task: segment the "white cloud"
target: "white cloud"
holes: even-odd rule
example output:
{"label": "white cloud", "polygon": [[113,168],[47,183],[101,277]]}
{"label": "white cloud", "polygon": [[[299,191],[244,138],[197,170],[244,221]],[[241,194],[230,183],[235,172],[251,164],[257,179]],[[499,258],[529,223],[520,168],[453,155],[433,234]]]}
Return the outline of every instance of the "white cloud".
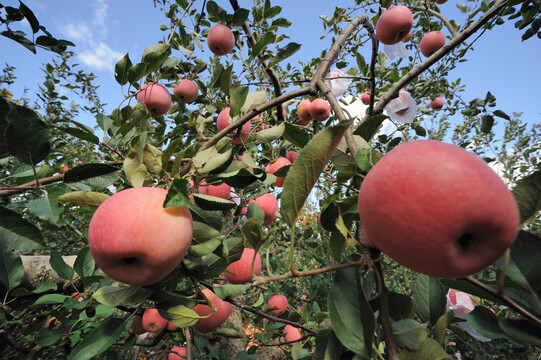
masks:
{"label": "white cloud", "polygon": [[91,33],[92,33],[90,28],[86,23],[81,22],[76,25],[72,23],[66,23],[61,29],[61,31],[66,38],[73,42],[74,42],[80,45],[86,44],[92,40]]}
{"label": "white cloud", "polygon": [[100,36],[105,37],[107,34],[107,17],[109,5],[107,0],[98,0],[93,3],[94,12],[94,16],[93,23],[100,32]]}
{"label": "white cloud", "polygon": [[79,57],[83,63],[89,66],[100,70],[107,69],[113,70],[114,65],[123,55],[123,54],[112,49],[106,44],[102,42],[100,42],[91,48],[79,53]]}

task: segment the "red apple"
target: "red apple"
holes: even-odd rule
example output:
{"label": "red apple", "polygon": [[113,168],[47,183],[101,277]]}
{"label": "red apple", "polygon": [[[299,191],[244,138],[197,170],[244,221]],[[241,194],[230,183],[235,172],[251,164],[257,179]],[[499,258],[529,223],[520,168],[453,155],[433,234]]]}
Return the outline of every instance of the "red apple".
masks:
{"label": "red apple", "polygon": [[361,95],[361,100],[364,105],[369,105],[370,103],[370,92],[366,91]]}
{"label": "red apple", "polygon": [[[270,174],[273,174],[281,168],[285,166],[291,166],[291,162],[286,158],[284,157],[280,157],[266,167],[266,172]],[[274,186],[279,187],[283,187],[283,184],[285,180],[285,177],[278,177],[274,183],[273,184]]]}
{"label": "red apple", "polygon": [[290,162],[292,165],[298,156],[298,152],[294,151],[287,151],[286,156],[286,157]]}
{"label": "red apple", "polygon": [[331,110],[329,104],[326,100],[319,98],[313,100],[312,101],[309,108],[310,115],[312,116],[314,120],[319,121],[323,121],[329,118]]}
{"label": "red apple", "polygon": [[389,8],[379,19],[376,25],[376,34],[379,41],[384,44],[389,45],[395,44],[402,40],[410,31],[413,25],[413,16],[409,8],[402,5]]}
{"label": "red apple", "polygon": [[[251,121],[247,121],[243,126],[242,124],[240,138],[237,134],[238,130],[232,132],[227,136],[233,137],[232,143],[239,144],[247,140],[250,134]],[[232,119],[229,115],[230,111],[229,107],[221,111],[218,116],[217,121],[217,127],[218,131],[221,131],[232,123]]]}
{"label": "red apple", "polygon": [[444,105],[444,100],[440,97],[436,97],[436,99],[432,101],[430,101],[430,105],[431,109],[436,110],[440,110]]}
{"label": "red apple", "polygon": [[47,320],[43,327],[45,328],[49,328],[54,329],[52,328],[58,329],[56,328],[60,327],[61,323],[56,317],[52,317]]}
{"label": "red apple", "polygon": [[69,167],[65,165],[61,165],[59,171],[60,174],[64,174],[71,169]]}
{"label": "red apple", "polygon": [[298,104],[297,109],[297,113],[301,123],[301,125],[305,126],[309,124],[313,119],[313,118],[309,111],[312,100],[308,99],[304,99]]}
{"label": "red apple", "polygon": [[[252,265],[252,261],[256,250],[249,248],[244,248],[240,259],[231,263],[227,268],[228,271],[224,272],[224,275],[228,282],[232,284],[243,284],[252,281],[252,275],[251,271]],[[261,260],[259,253],[257,253],[255,257],[254,266],[254,273],[257,277],[261,270],[262,265]]]}
{"label": "red apple", "polygon": [[215,308],[215,312],[212,312],[210,306],[205,303],[196,305],[192,310],[196,312],[200,316],[204,316],[211,315],[208,317],[199,319],[193,326],[193,328],[196,332],[204,334],[212,331],[222,325],[228,318],[230,314],[232,305],[228,302],[222,300],[209,289],[205,288],[201,290]]}
{"label": "red apple", "polygon": [[213,196],[221,198],[226,199],[226,200],[230,198],[231,188],[232,187],[225,183],[223,183],[219,185],[207,185],[206,182],[202,182],[199,187],[198,190],[199,193],[202,194]]}
{"label": "red apple", "polygon": [[142,324],[144,329],[149,332],[158,332],[167,327],[169,321],[161,316],[158,311],[158,309],[150,308],[145,310],[142,317]]}
{"label": "red apple", "polygon": [[272,194],[267,193],[258,197],[254,200],[254,199],[249,200],[249,203],[255,203],[260,206],[263,211],[265,215],[265,219],[262,225],[268,225],[276,219],[277,217],[276,213],[279,209],[278,201]]}
{"label": "red apple", "polygon": [[225,25],[221,24],[217,24],[211,28],[208,34],[207,39],[207,43],[210,50],[215,54],[220,56],[225,55],[231,52],[234,47],[235,43],[235,37],[233,33],[230,28]]}
{"label": "red apple", "polygon": [[445,40],[446,42],[445,36],[442,32],[438,31],[431,31],[424,36],[421,40],[419,47],[422,54],[426,57],[430,56],[445,45]]}
{"label": "red apple", "polygon": [[182,79],[177,86],[173,89],[173,94],[179,98],[181,102],[186,103],[191,103],[197,98],[198,94],[198,88],[197,84],[193,81],[188,79]]}
{"label": "red apple", "polygon": [[440,5],[445,3],[448,1],[446,0],[436,0],[435,3]]}
{"label": "red apple", "polygon": [[166,87],[160,84],[156,83],[145,83],[140,89],[137,93],[136,98],[138,102],[143,102],[153,117],[157,117],[165,114],[169,111],[172,102],[170,93]]}
{"label": "red apple", "polygon": [[131,325],[130,326],[134,334],[139,335],[143,334],[144,333],[148,331],[143,327],[142,317],[138,315],[135,315],[132,319]]}
{"label": "red apple", "polygon": [[270,311],[275,316],[279,316],[286,312],[288,304],[288,301],[286,296],[277,294],[270,297],[267,304],[269,308],[269,309],[273,309],[274,307],[278,308]]}
{"label": "red apple", "polygon": [[408,31],[410,32],[400,41],[404,43],[405,43],[410,41],[413,37],[413,33],[412,31]]}
{"label": "red apple", "polygon": [[145,187],[122,190],[110,197],[101,204],[95,212],[90,222],[88,234],[90,250],[96,263],[103,272],[115,280],[131,285],[146,286],[156,283],[164,278],[178,266],[186,253],[191,243],[193,228],[192,216],[187,206],[163,208],[163,204],[167,193],[165,189]]}
{"label": "red apple", "polygon": [[461,278],[477,273],[497,260],[514,241],[520,226],[519,211],[513,195],[495,172],[480,158],[460,147],[433,140],[419,140],[405,143],[391,150],[370,170],[363,182],[359,193],[358,204],[360,219],[370,241],[383,252],[401,264],[413,270],[430,276],[446,278]]}
{"label": "red apple", "polygon": [[[169,353],[168,358],[168,360],[184,360],[185,358],[184,356],[184,358],[176,354],[177,353],[178,353],[182,355],[186,356],[186,348],[184,347],[179,346],[175,346],[170,350],[173,351],[173,352]],[[175,352],[177,352],[176,353],[172,353]]]}
{"label": "red apple", "polygon": [[299,329],[288,324],[284,327],[283,331],[284,337],[285,342],[289,342],[296,341],[302,338],[302,336]]}

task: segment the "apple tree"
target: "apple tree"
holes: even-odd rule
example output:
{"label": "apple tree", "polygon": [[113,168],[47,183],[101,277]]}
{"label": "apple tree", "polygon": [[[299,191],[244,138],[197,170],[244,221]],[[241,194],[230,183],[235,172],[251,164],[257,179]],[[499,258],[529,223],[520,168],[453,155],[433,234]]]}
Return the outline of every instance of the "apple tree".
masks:
{"label": "apple tree", "polygon": [[[541,253],[541,198],[540,127],[501,109],[490,92],[468,101],[462,95],[467,85],[448,77],[470,55],[473,38],[491,36],[491,29],[512,21],[524,40],[536,43],[541,23],[540,2],[523,0],[467,1],[456,5],[464,15],[464,24],[447,16],[445,1],[354,1],[321,18],[329,48],[316,58],[302,58],[303,45],[290,41],[285,35],[296,15],[284,13],[278,2],[258,0],[250,7],[237,1],[154,0],[166,19],[162,37],[138,55],[126,54],[114,65],[114,76],[125,99],[110,113],[105,113],[95,76],[74,64],[70,41],[56,39],[22,2],[18,8],[0,5],[1,34],[32,51],[54,51],[59,57],[44,67],[44,82],[35,98],[15,98],[8,88],[16,79],[17,64],[5,66],[0,82],[0,172],[2,176],[0,218],[1,263],[0,354],[3,358],[55,358],[257,359],[370,359],[539,358],[541,343],[540,265],[536,259]],[[26,19],[33,36],[12,29],[12,24]],[[63,87],[72,90],[79,100],[75,104],[60,93]],[[96,118],[90,126],[80,120],[82,111]],[[459,251],[449,255],[447,240]],[[405,152],[416,146],[423,151]]]}

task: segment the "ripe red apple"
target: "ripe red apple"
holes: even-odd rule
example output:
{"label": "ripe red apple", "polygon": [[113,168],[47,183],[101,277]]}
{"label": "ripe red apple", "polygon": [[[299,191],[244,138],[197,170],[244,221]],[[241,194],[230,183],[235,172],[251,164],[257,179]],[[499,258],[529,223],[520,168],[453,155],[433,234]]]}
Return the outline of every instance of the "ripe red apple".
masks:
{"label": "ripe red apple", "polygon": [[192,216],[187,206],[163,208],[163,204],[167,193],[166,189],[143,187],[120,191],[103,202],[94,213],[89,226],[88,235],[90,250],[96,263],[103,272],[115,280],[131,285],[146,286],[156,283],[164,278],[178,266],[186,253],[191,243],[193,228]]}
{"label": "ripe red apple", "polygon": [[65,165],[61,165],[59,171],[60,174],[64,174],[71,169],[69,167]]}
{"label": "ripe red apple", "polygon": [[157,117],[165,114],[169,111],[172,102],[170,93],[166,87],[160,84],[156,83],[144,83],[141,87],[137,93],[136,98],[138,102],[143,102],[153,117]]}
{"label": "ripe red apple", "polygon": [[288,301],[286,296],[277,294],[270,297],[267,304],[270,310],[271,309],[277,306],[277,309],[271,310],[271,313],[275,316],[279,316],[286,312],[288,304]]}
{"label": "ripe red apple", "polygon": [[138,315],[135,315],[132,319],[131,325],[130,326],[132,330],[133,333],[137,335],[140,335],[148,331],[143,327],[142,317]]}
{"label": "ripe red apple", "polygon": [[[186,356],[186,348],[184,347],[179,346],[175,346],[170,350],[180,354]],[[176,354],[171,352],[168,356],[168,360],[183,360],[186,359]]]}
{"label": "ripe red apple", "polygon": [[198,88],[197,84],[193,81],[188,79],[182,79],[177,86],[173,89],[173,94],[179,98],[181,102],[186,103],[191,103],[197,98],[198,94]]}
{"label": "ripe red apple", "polygon": [[331,110],[329,104],[326,100],[319,98],[313,100],[312,101],[309,108],[310,115],[312,116],[314,120],[319,121],[323,121],[329,118]]}
{"label": "ripe red apple", "polygon": [[415,271],[436,277],[449,278],[461,278],[479,272],[497,260],[513,242],[518,232],[520,223],[518,207],[512,194],[496,173],[481,159],[460,147],[433,140],[421,140],[405,143],[391,150],[369,171],[362,184],[358,199],[359,214],[367,236],[376,247],[401,264]]}
{"label": "ripe red apple", "polygon": [[292,165],[298,156],[299,155],[298,152],[294,151],[287,151],[286,156],[286,157],[290,162]]}
{"label": "ripe red apple", "polygon": [[210,315],[210,317],[200,319],[193,325],[193,329],[197,332],[202,334],[210,332],[222,325],[228,318],[230,314],[232,305],[228,302],[222,300],[209,289],[205,288],[201,290],[204,294],[214,306],[216,311],[212,313],[210,306],[206,304],[197,304],[192,310],[196,312],[200,316],[205,316]]}
{"label": "ripe red apple", "polygon": [[369,105],[370,103],[370,92],[366,91],[361,95],[361,100],[364,105]]}
{"label": "ripe red apple", "polygon": [[444,105],[444,100],[440,97],[436,97],[436,99],[432,101],[430,101],[430,105],[431,109],[436,110],[440,110]]}
{"label": "ripe red apple", "polygon": [[402,40],[410,31],[413,25],[413,16],[409,8],[402,5],[389,8],[379,19],[376,25],[376,34],[379,41],[384,44],[389,45],[395,44]]}
{"label": "ripe red apple", "polygon": [[440,5],[445,3],[448,1],[446,0],[436,0],[435,3]]}
{"label": "ripe red apple", "polygon": [[410,32],[400,41],[404,43],[405,43],[410,41],[413,37],[413,33],[412,31],[408,31]]}
{"label": "ripe red apple", "polygon": [[173,332],[178,330],[179,328],[179,327],[175,325],[170,321],[168,321],[168,323],[166,327],[167,330]]}
{"label": "ripe red apple", "polygon": [[256,203],[262,209],[265,214],[265,219],[262,225],[268,225],[276,219],[277,217],[276,213],[279,209],[278,201],[272,194],[267,193],[258,197],[254,200],[254,199],[249,200],[249,203]]}
{"label": "ripe red apple", "polygon": [[[286,158],[284,157],[280,157],[266,167],[266,172],[270,174],[273,174],[281,168],[285,166],[291,166],[291,162]],[[283,184],[285,180],[285,177],[278,177],[276,181],[273,184],[274,186],[279,187],[283,187]]]}
{"label": "ripe red apple", "polygon": [[298,104],[297,109],[297,113],[300,120],[302,126],[305,126],[309,124],[313,119],[313,118],[309,111],[312,100],[310,99],[304,99]]}
{"label": "ripe red apple", "polygon": [[[228,282],[232,284],[243,284],[248,282],[252,280],[252,275],[251,271],[252,261],[256,250],[249,248],[244,248],[240,259],[231,263],[227,268],[228,271],[224,272],[224,275]],[[255,257],[254,266],[254,273],[256,276],[260,273],[262,264],[260,256],[258,252]]]}
{"label": "ripe red apple", "polygon": [[231,52],[234,47],[235,43],[235,37],[233,33],[230,28],[225,25],[221,24],[217,24],[211,28],[208,34],[207,39],[207,43],[210,50],[215,54],[220,56],[225,55]]}
{"label": "ripe red apple", "polygon": [[421,52],[425,57],[429,57],[442,47],[444,46],[446,41],[445,36],[442,32],[438,31],[431,31],[424,36],[421,40],[419,47]]}
{"label": "ripe red apple", "polygon": [[232,187],[225,183],[223,183],[219,185],[207,185],[206,182],[201,182],[200,186],[198,188],[198,193],[213,196],[221,198],[226,199],[226,200],[230,198],[231,188]]}
{"label": "ripe red apple", "polygon": [[302,336],[299,329],[288,324],[284,327],[283,331],[284,337],[285,342],[289,342],[296,341],[302,338]]}
{"label": "ripe red apple", "polygon": [[142,317],[142,324],[144,329],[149,332],[158,332],[167,327],[169,321],[161,316],[158,311],[158,309],[150,308],[145,310]]}
{"label": "ripe red apple", "polygon": [[[232,143],[239,144],[247,140],[250,134],[251,121],[247,121],[243,126],[242,124],[240,138],[237,134],[238,130],[232,132],[227,136],[233,137]],[[228,126],[232,123],[230,115],[229,117],[230,110],[229,106],[220,112],[217,119],[217,127],[218,131],[220,131]]]}

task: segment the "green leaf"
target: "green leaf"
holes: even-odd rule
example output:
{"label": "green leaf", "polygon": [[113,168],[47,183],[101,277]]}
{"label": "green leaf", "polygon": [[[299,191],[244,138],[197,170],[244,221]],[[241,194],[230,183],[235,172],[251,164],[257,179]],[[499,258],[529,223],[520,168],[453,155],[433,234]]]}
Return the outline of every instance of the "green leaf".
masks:
{"label": "green leaf", "polygon": [[162,170],[162,163],[161,159],[162,153],[158,148],[152,145],[147,143],[143,149],[143,161],[145,165],[149,171],[155,174],[159,174]]}
{"label": "green leaf", "polygon": [[151,290],[136,286],[123,286],[119,287],[113,286],[105,286],[98,289],[92,296],[95,299],[102,304],[112,307],[115,307],[121,304],[132,303],[138,303],[148,299],[152,292]]}
{"label": "green leaf", "polygon": [[229,116],[232,117],[238,116],[240,114],[241,110],[245,103],[248,95],[249,89],[249,87],[240,87],[236,89],[235,89],[231,95],[230,112]]}
{"label": "green leaf", "polygon": [[222,221],[221,214],[216,212],[203,210],[203,209],[199,207],[195,204],[191,204],[189,207],[191,212],[194,223],[199,222],[206,224],[210,226],[220,232],[222,228]]}
{"label": "green leaf", "polygon": [[493,113],[494,116],[498,116],[499,117],[510,121],[511,119],[506,113],[500,110],[495,110]]}
{"label": "green leaf", "polygon": [[243,295],[251,288],[250,284],[227,284],[225,285],[212,287],[215,293],[220,299],[233,298]]}
{"label": "green leaf", "polygon": [[366,299],[364,292],[360,283],[359,269],[356,267],[350,267],[336,271],[334,282],[329,292],[328,299],[328,307],[329,315],[334,330],[337,337],[345,347],[366,358],[370,357],[372,350],[372,345],[375,327],[375,319],[372,311]]}
{"label": "green leaf", "polygon": [[194,198],[194,202],[200,207],[205,210],[213,210],[211,211],[220,210],[228,210],[236,207],[236,203],[232,201],[208,195],[202,194],[193,194]]}
{"label": "green leaf", "polygon": [[64,131],[69,134],[82,140],[88,141],[94,144],[98,145],[100,141],[99,142],[99,138],[95,135],[93,133],[91,130],[87,129],[76,128],[60,127],[61,130]]}
{"label": "green leaf", "polygon": [[261,142],[264,143],[268,143],[273,141],[281,136],[282,136],[285,131],[285,123],[283,122],[277,126],[271,127],[257,132],[256,135],[256,139]]}
{"label": "green leaf", "polygon": [[114,76],[117,82],[121,85],[125,85],[128,81],[128,74],[129,70],[132,66],[132,63],[129,57],[129,56],[128,52],[115,64]]}
{"label": "green leaf", "polygon": [[61,304],[65,302],[67,298],[71,299],[71,297],[66,295],[60,294],[46,294],[37,299],[34,303],[34,305],[38,305],[57,304]]}
{"label": "green leaf", "polygon": [[291,166],[285,179],[281,202],[281,213],[284,220],[292,229],[297,220],[298,215],[314,185],[331,157],[335,149],[352,122],[348,121],[329,128],[326,128],[308,143],[296,160]]}
{"label": "green leaf", "polygon": [[399,353],[400,360],[444,360],[451,359],[444,349],[438,343],[438,342],[431,338],[427,338],[421,345],[421,347],[417,350],[410,350],[406,348]]}
{"label": "green leaf", "polygon": [[24,274],[24,268],[20,256],[4,248],[0,248],[0,281],[9,291],[16,287],[20,284],[23,278]]}
{"label": "green leaf", "polygon": [[73,279],[74,273],[73,268],[66,264],[62,257],[61,257],[57,251],[51,249],[50,254],[50,259],[49,261],[52,268],[61,278],[71,281]]}
{"label": "green leaf", "polygon": [[284,47],[279,49],[276,56],[274,58],[270,59],[268,67],[272,67],[282,61],[286,59],[301,49],[301,45],[297,43],[291,42]]}
{"label": "green leaf", "polygon": [[432,328],[432,333],[433,337],[441,346],[445,346],[445,339],[448,327],[450,323],[453,319],[454,315],[453,311],[449,311],[440,317]]}
{"label": "green leaf", "polygon": [[96,208],[110,196],[104,193],[81,191],[75,191],[59,196],[56,200],[62,203],[72,203],[78,205],[88,206]]}
{"label": "green leaf", "polygon": [[189,199],[188,188],[188,181],[184,179],[174,179],[169,189],[164,202],[164,208],[171,207],[188,206],[193,202]]}
{"label": "green leaf", "polygon": [[541,264],[535,256],[531,254],[541,254],[541,239],[534,234],[524,231],[520,231],[518,237],[511,247],[510,252],[511,259],[518,269],[530,288],[538,298],[541,298],[541,277],[538,275],[541,274]]}
{"label": "green leaf", "polygon": [[379,130],[383,121],[389,118],[388,116],[381,114],[376,115],[372,116],[358,126],[356,130],[354,131],[354,135],[358,135],[365,139],[366,141],[370,141],[373,137]]}
{"label": "green leaf", "polygon": [[248,94],[245,102],[241,109],[241,112],[245,114],[250,110],[254,108],[267,102],[268,101],[268,97],[266,92],[264,91],[256,91]]}
{"label": "green leaf", "polygon": [[201,317],[194,311],[187,307],[183,305],[178,305],[167,310],[167,315],[171,322],[175,325],[181,328],[185,328],[194,325]]}
{"label": "green leaf", "polygon": [[250,11],[246,9],[242,8],[235,10],[235,14],[234,12],[233,18],[230,24],[233,27],[242,26],[247,19],[249,15]]}
{"label": "green leaf", "polygon": [[74,264],[73,268],[77,273],[82,278],[90,276],[94,274],[95,267],[95,263],[88,246],[82,248],[79,252]]}
{"label": "green leaf", "polygon": [[327,360],[340,359],[344,349],[342,345],[332,329],[326,329],[318,332],[315,342],[316,347],[312,360]]}
{"label": "green leaf", "polygon": [[446,297],[444,288],[439,280],[436,278],[421,274],[414,282],[412,292],[417,304],[417,314],[422,322],[429,322],[432,324],[436,324],[437,320],[445,313],[446,305]]}
{"label": "green leaf", "polygon": [[267,238],[263,232],[261,226],[262,222],[260,218],[256,217],[251,217],[246,221],[244,222],[241,228],[241,231],[244,237],[248,242],[250,246],[257,250],[264,244]]}
{"label": "green leaf", "polygon": [[494,124],[494,117],[490,115],[483,115],[481,119],[481,132],[488,134],[490,133]]}
{"label": "green leaf", "polygon": [[364,172],[368,172],[383,156],[379,151],[369,148],[365,148],[363,149],[358,149],[358,150],[355,156],[356,163],[360,170]]}
{"label": "green leaf", "polygon": [[514,340],[520,343],[526,343],[531,344],[538,347],[541,346],[541,328],[530,322],[524,319],[512,319],[506,318],[499,320],[499,325],[502,330]]}
{"label": "green leaf", "polygon": [[215,170],[219,169],[224,166],[228,166],[232,159],[233,152],[232,151],[231,140],[228,138],[224,138],[217,144],[205,150],[200,151],[195,155],[193,159],[193,163],[198,169],[200,173],[204,174],[209,173]]}
{"label": "green leaf", "polygon": [[30,8],[29,8],[20,1],[19,2],[19,9],[29,23],[31,27],[34,34],[38,32],[40,28],[39,22]]}
{"label": "green leaf", "polygon": [[392,319],[396,321],[404,319],[414,319],[416,312],[416,303],[414,299],[407,295],[394,292],[389,292],[388,297],[389,308],[391,320]]}
{"label": "green leaf", "polygon": [[143,51],[142,58],[141,62],[147,64],[146,75],[159,69],[167,58],[171,55],[171,49],[169,45],[161,43],[149,46]]}
{"label": "green leaf", "polygon": [[32,250],[46,246],[42,235],[38,228],[37,228],[25,219],[19,214],[4,207],[0,207],[0,248],[6,250],[14,250],[23,251]]}
{"label": "green leaf", "polygon": [[276,35],[272,32],[266,32],[260,39],[253,47],[252,50],[252,54],[254,57],[259,55],[262,50],[267,46],[274,43],[276,39]]}
{"label": "green leaf", "polygon": [[513,190],[513,194],[517,202],[519,209],[521,222],[523,224],[538,213],[541,209],[541,171],[537,171],[518,181]]}
{"label": "green leaf", "polygon": [[71,169],[64,177],[64,183],[74,190],[87,191],[102,189],[110,185],[117,180],[120,172],[118,168],[110,165],[102,164],[84,164]]}
{"label": "green leaf", "polygon": [[125,329],[128,323],[129,319],[111,318],[101,322],[101,324],[95,328],[88,334],[86,334],[82,341],[77,345],[69,355],[68,360],[89,360],[104,352],[118,339]]}
{"label": "green leaf", "polygon": [[421,348],[423,341],[427,338],[428,334],[427,324],[422,324],[412,319],[404,319],[391,323],[392,327],[393,335],[402,343],[409,349],[413,350],[417,350]]}
{"label": "green leaf", "polygon": [[44,193],[42,197],[28,202],[27,206],[30,211],[41,219],[49,222],[53,224],[57,224],[60,219],[60,214],[63,208],[60,204],[56,199],[70,190],[63,184],[59,184],[49,188],[47,192]]}
{"label": "green leaf", "polygon": [[145,63],[137,63],[128,69],[128,79],[129,83],[133,84],[135,83],[148,73],[147,70],[148,65]]}
{"label": "green leaf", "polygon": [[494,314],[488,309],[480,306],[476,306],[470,313],[466,314],[465,318],[470,325],[480,334],[491,339],[496,339],[505,338],[508,336],[500,328],[498,322],[499,322],[498,317]]}
{"label": "green leaf", "polygon": [[55,282],[51,281],[45,281],[45,282],[39,285],[38,288],[34,289],[35,290],[30,291],[24,288],[19,288],[14,290],[11,294],[11,296],[16,297],[33,296],[44,293],[44,292],[55,291],[57,290],[57,285]]}
{"label": "green leaf", "polygon": [[292,143],[296,147],[302,148],[308,144],[310,137],[306,130],[300,127],[291,124],[287,122],[285,124],[285,130],[282,136],[288,141]]}
{"label": "green leaf", "polygon": [[189,249],[190,254],[196,257],[200,258],[204,256],[210,255],[212,253],[221,245],[223,240],[223,235],[218,237],[214,238],[207,241],[196,244],[192,244]]}
{"label": "green leaf", "polygon": [[142,158],[140,158],[137,149],[134,147],[130,152],[124,161],[123,165],[123,169],[125,173],[127,180],[135,187],[142,187],[144,183],[145,179],[147,175],[147,170],[146,166],[142,162]]}

